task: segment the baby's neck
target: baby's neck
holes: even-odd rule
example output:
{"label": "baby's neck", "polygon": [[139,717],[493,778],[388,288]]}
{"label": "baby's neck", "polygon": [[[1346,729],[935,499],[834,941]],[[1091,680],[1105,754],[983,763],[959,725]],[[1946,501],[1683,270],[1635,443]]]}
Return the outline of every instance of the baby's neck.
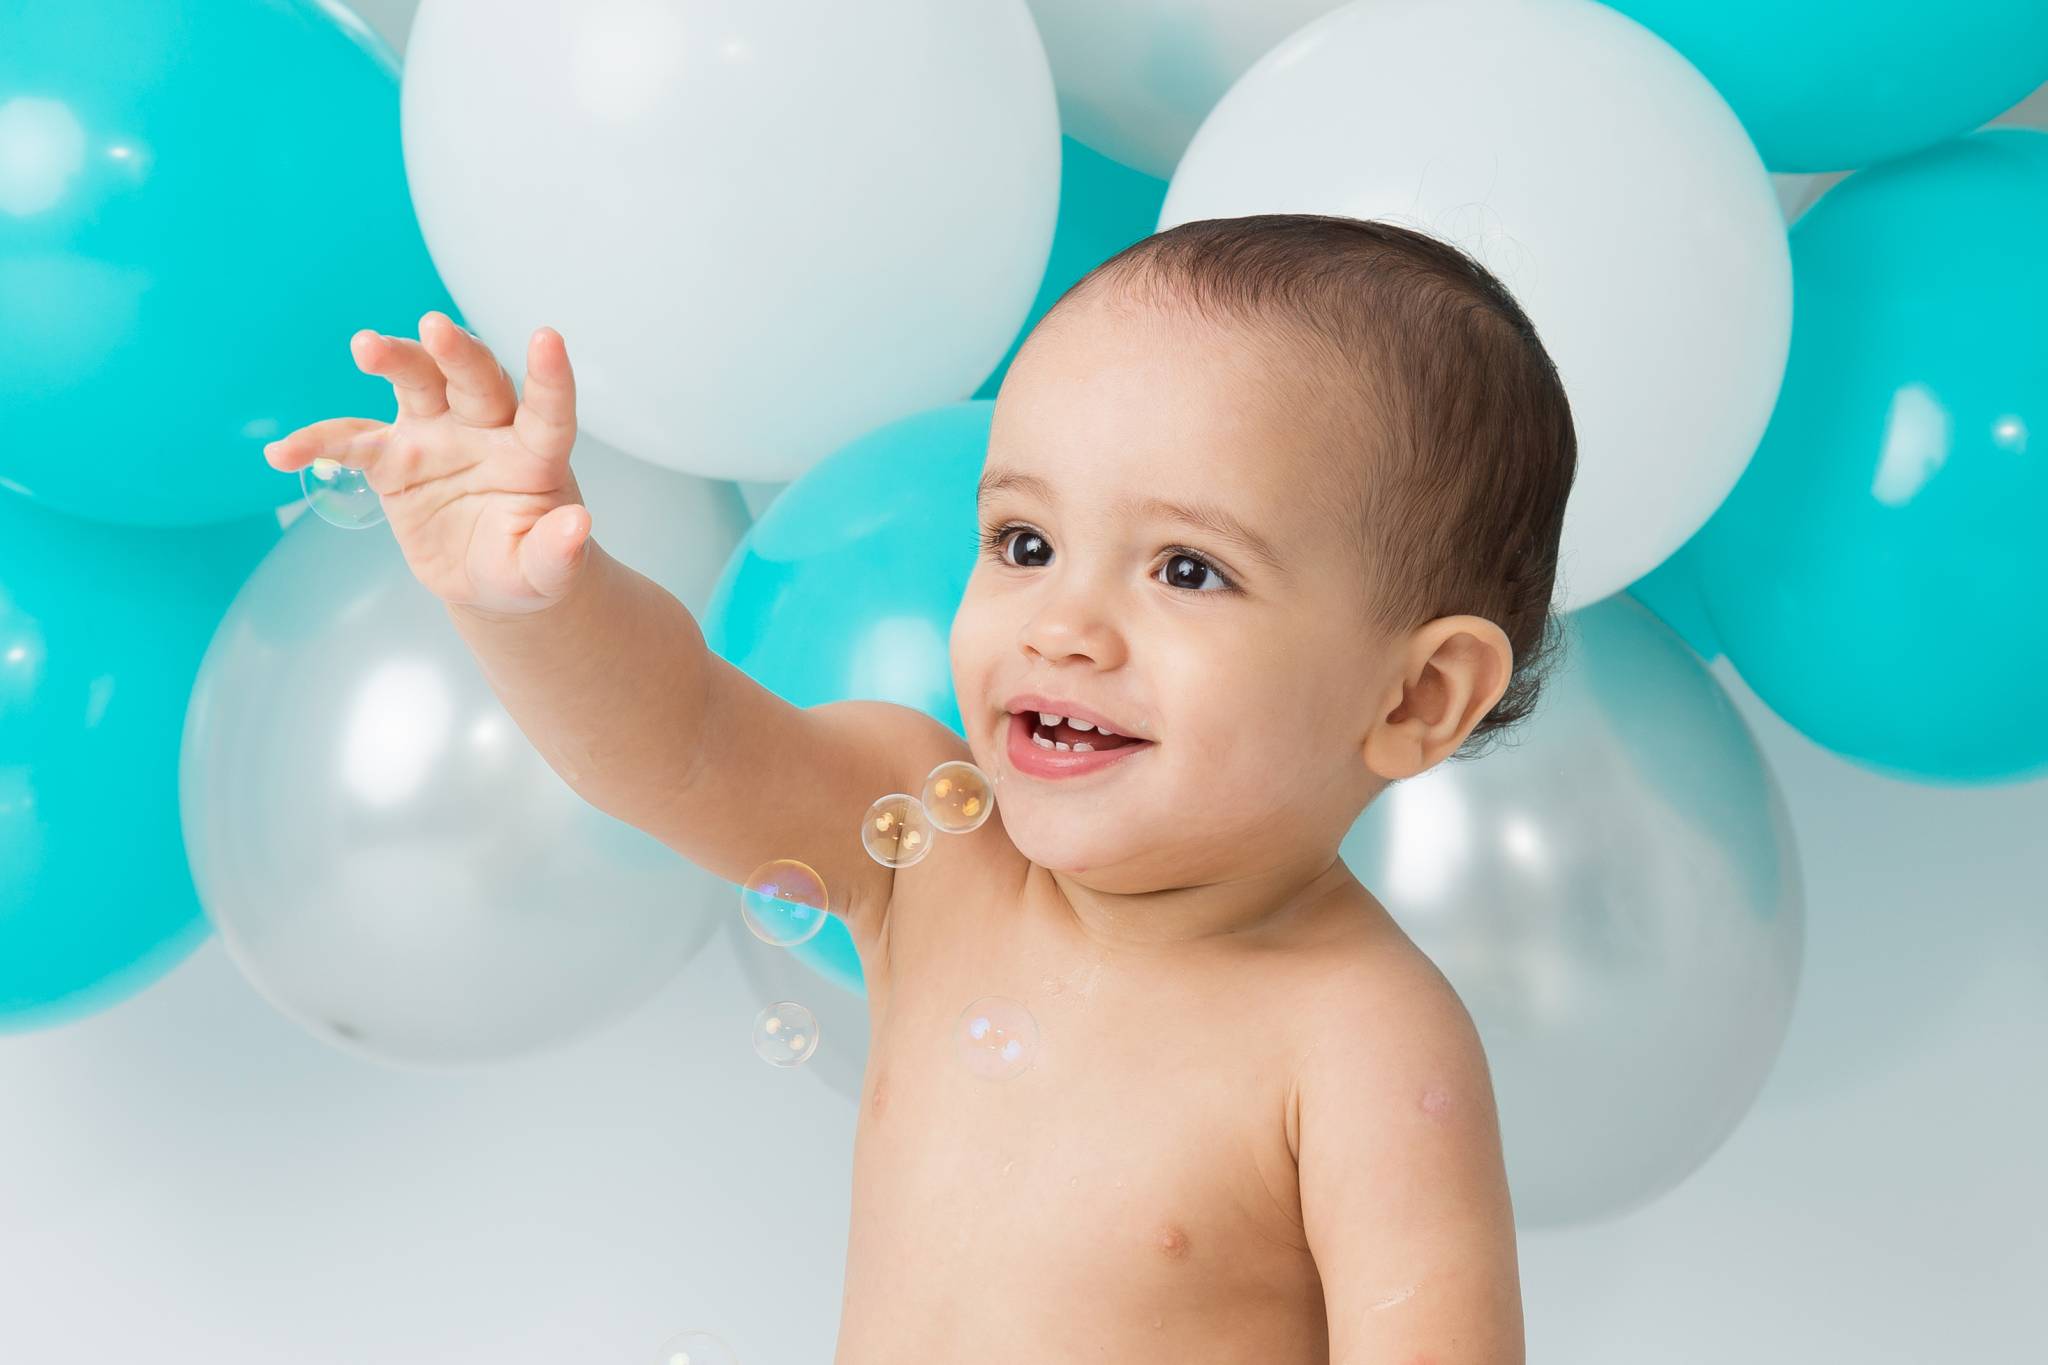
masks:
{"label": "baby's neck", "polygon": [[1136,892],[1105,891],[1088,885],[1077,876],[1042,867],[1035,870],[1050,881],[1078,929],[1101,947],[1145,953],[1170,950],[1228,936],[1280,929],[1305,915],[1334,891],[1353,882],[1348,867],[1333,853],[1318,853],[1281,865],[1214,882]]}

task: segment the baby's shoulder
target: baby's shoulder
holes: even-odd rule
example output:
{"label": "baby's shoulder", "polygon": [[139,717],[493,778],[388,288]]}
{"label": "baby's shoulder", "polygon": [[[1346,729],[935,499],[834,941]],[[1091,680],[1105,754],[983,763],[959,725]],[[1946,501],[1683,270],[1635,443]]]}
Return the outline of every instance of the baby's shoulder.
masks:
{"label": "baby's shoulder", "polygon": [[1358,1009],[1421,1003],[1424,999],[1455,995],[1443,975],[1371,893],[1354,883],[1335,889],[1318,909],[1313,920],[1296,928],[1280,957],[1283,971],[1294,978],[1300,987],[1324,1003]]}
{"label": "baby's shoulder", "polygon": [[1435,963],[1407,936],[1372,896],[1360,889],[1351,905],[1353,927],[1329,935],[1295,955],[1289,994],[1302,1007],[1289,1013],[1298,1023],[1299,1078],[1347,1085],[1374,1077],[1391,1086],[1407,1086],[1418,1077],[1455,1076],[1467,1085],[1485,1076],[1486,1064],[1477,1029],[1461,998]]}

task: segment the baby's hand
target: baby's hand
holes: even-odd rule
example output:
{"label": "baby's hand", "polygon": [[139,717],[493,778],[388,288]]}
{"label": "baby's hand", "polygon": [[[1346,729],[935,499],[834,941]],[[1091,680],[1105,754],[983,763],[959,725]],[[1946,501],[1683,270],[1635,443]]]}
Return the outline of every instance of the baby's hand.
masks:
{"label": "baby's hand", "polygon": [[409,567],[424,586],[448,603],[491,614],[524,615],[542,610],[566,595],[584,561],[590,519],[568,465],[576,434],[574,382],[563,339],[550,328],[538,328],[530,338],[526,391],[522,403],[509,375],[485,346],[438,311],[421,318],[419,342],[363,330],[351,339],[351,352],[362,371],[390,379],[401,411],[393,424],[343,416],[314,422],[265,447],[270,465],[289,472],[323,457],[360,468],[379,497]]}

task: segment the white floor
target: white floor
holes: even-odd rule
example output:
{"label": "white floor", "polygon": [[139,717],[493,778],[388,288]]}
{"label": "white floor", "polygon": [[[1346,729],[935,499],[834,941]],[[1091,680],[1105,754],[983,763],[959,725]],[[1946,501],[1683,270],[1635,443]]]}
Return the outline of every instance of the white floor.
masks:
{"label": "white floor", "polygon": [[[601,1035],[491,1071],[451,1074],[399,1072],[328,1048],[267,1008],[212,940],[154,988],[105,1013],[50,1032],[0,1037],[0,1360],[13,1365],[274,1365],[426,1365],[651,1365],[664,1337],[695,1326],[722,1332],[748,1365],[819,1365],[829,1360],[841,1286],[853,1111],[844,1091],[862,1040],[830,1025],[812,1071],[779,1072],[753,1057],[746,1038],[756,1008],[779,989],[721,933],[668,991]],[[1793,806],[1810,893],[1807,973],[1787,1050],[1751,1117],[1703,1170],[1660,1203],[1605,1226],[1524,1236],[1524,1290],[1533,1365],[1792,1365],[2016,1359],[2040,1348],[2035,1292],[2048,1277],[2048,1068],[2048,896],[2042,892],[2048,782],[1981,790],[1917,787],[1876,777],[1815,749],[1765,712],[1722,662],[1714,666],[1756,728]]]}

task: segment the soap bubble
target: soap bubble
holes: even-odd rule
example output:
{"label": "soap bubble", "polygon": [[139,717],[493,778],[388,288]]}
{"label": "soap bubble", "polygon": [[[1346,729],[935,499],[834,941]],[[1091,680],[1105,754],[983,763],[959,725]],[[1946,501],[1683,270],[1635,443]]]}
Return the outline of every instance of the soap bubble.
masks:
{"label": "soap bubble", "polygon": [[861,834],[863,844],[871,856],[882,865],[895,868],[908,867],[921,860],[929,851],[932,841],[932,827],[930,818],[919,798],[906,793],[890,793],[872,803],[863,819]]}
{"label": "soap bubble", "polygon": [[931,823],[945,833],[967,833],[977,829],[988,819],[994,804],[993,785],[986,773],[971,762],[949,761],[936,766],[926,778],[921,801]]}
{"label": "soap bubble", "polygon": [[763,1009],[754,1024],[754,1048],[758,1055],[772,1064],[783,1067],[800,1065],[812,1056],[818,1044],[818,1023],[811,1010],[796,1001],[779,1001]]}
{"label": "soap bubble", "polygon": [[751,933],[770,945],[789,947],[809,941],[823,929],[827,916],[827,893],[821,876],[809,865],[794,859],[777,859],[763,864],[751,874],[741,889],[742,916]]}
{"label": "soap bubble", "polygon": [[735,1352],[720,1339],[709,1332],[692,1331],[675,1336],[662,1344],[655,1359],[655,1365],[737,1365],[738,1358]]}
{"label": "soap bubble", "polygon": [[385,516],[380,497],[369,484],[363,470],[322,456],[301,470],[301,484],[308,506],[323,520],[345,529],[364,529],[384,521]]}
{"label": "soap bubble", "polygon": [[960,1016],[955,1029],[958,1049],[971,1072],[989,1079],[1008,1079],[1029,1068],[1035,1060],[1039,1041],[1038,1023],[1026,1006],[1011,998],[992,996],[974,1001]]}

